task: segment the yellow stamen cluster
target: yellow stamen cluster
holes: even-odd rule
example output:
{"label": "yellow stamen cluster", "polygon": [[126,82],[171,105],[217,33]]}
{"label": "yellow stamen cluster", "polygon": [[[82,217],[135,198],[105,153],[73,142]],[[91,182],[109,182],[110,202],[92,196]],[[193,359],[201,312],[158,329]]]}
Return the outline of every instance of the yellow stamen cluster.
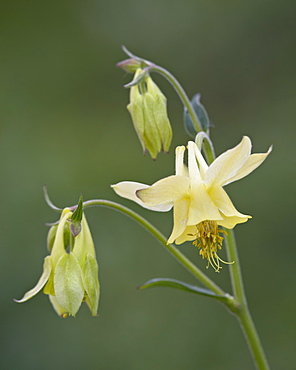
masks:
{"label": "yellow stamen cluster", "polygon": [[199,253],[204,260],[205,257],[208,261],[207,269],[210,264],[217,273],[222,267],[220,265],[220,261],[226,264],[230,264],[234,262],[225,262],[218,256],[217,252],[222,249],[223,237],[219,234],[223,234],[228,235],[225,231],[219,228],[217,222],[215,221],[206,220],[196,225],[197,231],[194,235],[197,238],[191,243],[199,249]]}

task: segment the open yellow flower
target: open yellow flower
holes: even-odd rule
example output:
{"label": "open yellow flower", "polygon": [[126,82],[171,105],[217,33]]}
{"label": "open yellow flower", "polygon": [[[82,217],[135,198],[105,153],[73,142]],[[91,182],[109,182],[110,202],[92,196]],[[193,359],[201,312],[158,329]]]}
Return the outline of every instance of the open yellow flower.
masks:
{"label": "open yellow flower", "polygon": [[174,207],[174,225],[173,230],[167,242],[180,244],[188,240],[195,240],[194,244],[198,247],[203,258],[207,258],[210,264],[214,263],[215,269],[219,270],[219,258],[216,253],[221,247],[223,238],[218,234],[222,232],[217,225],[232,229],[236,224],[245,222],[251,217],[237,211],[223,187],[246,176],[258,167],[265,159],[270,152],[271,148],[264,154],[251,154],[251,141],[246,135],[238,145],[222,154],[209,166],[207,164],[196,144],[190,140],[188,144],[188,168],[184,163],[184,146],[176,147],[176,174],[158,181],[151,186],[133,182],[121,182],[112,186],[117,194],[134,201],[146,208],[158,211],[167,211]]}

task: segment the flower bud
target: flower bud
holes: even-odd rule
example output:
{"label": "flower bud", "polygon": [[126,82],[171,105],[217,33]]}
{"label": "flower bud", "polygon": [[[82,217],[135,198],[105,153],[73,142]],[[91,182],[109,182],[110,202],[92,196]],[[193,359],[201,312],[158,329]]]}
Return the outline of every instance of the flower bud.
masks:
{"label": "flower bud", "polygon": [[[156,159],[158,153],[162,150],[168,153],[172,137],[172,131],[167,114],[166,99],[160,90],[148,74],[145,74],[138,84],[131,87],[130,96],[130,103],[127,107],[131,115],[135,129],[144,151],[148,150],[152,158]],[[139,80],[142,70],[138,69],[134,77],[134,81]]]}
{"label": "flower bud", "polygon": [[139,67],[140,69],[142,63],[138,60],[130,58],[122,61],[118,63],[117,64],[116,66],[122,69],[126,72],[131,73],[135,73]]}
{"label": "flower bud", "polygon": [[[205,108],[200,102],[201,95],[199,94],[195,94],[192,99],[191,102],[192,107],[198,119],[203,130],[203,131],[207,132],[209,129],[211,125],[207,112]],[[194,138],[198,133],[196,129],[186,108],[184,108],[184,117],[183,115],[185,129],[188,134]]]}
{"label": "flower bud", "polygon": [[[67,208],[63,210],[59,223],[50,229],[47,241],[48,247],[51,251],[51,254],[45,258],[44,263],[43,272],[36,286],[25,294],[21,300],[15,301],[20,303],[26,301],[34,296],[44,287],[43,292],[49,295],[49,298],[55,310],[60,316],[65,317],[70,315],[75,316],[80,307],[81,303],[85,301],[89,307],[93,316],[97,315],[99,296],[100,290],[98,278],[98,265],[96,259],[94,246],[88,225],[84,215],[82,213],[81,230],[75,238],[70,238],[70,231],[69,224],[71,221],[72,212]],[[66,251],[68,240],[72,240],[69,254]]]}

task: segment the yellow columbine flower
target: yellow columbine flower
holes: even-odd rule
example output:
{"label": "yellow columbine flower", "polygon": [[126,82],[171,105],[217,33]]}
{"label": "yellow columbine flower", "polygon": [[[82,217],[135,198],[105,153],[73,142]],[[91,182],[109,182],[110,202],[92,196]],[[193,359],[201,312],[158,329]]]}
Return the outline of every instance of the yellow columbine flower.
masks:
{"label": "yellow columbine flower", "polygon": [[56,312],[62,317],[66,317],[70,315],[75,316],[82,302],[86,301],[90,309],[93,316],[97,315],[100,288],[98,278],[98,265],[96,259],[94,246],[91,235],[85,216],[82,216],[81,231],[74,239],[74,245],[69,254],[66,250],[67,246],[65,242],[69,233],[68,223],[73,213],[67,208],[63,210],[58,226],[52,227],[49,233],[48,242],[51,252],[50,256],[45,257],[44,261],[43,272],[36,286],[27,292],[21,300],[14,300],[19,303],[25,302],[37,294],[43,288],[44,293],[49,295],[49,298]]}
{"label": "yellow columbine flower", "polygon": [[198,247],[203,258],[206,258],[216,271],[220,270],[219,259],[217,252],[221,247],[223,239],[223,232],[217,225],[232,229],[236,224],[246,222],[251,216],[245,215],[237,211],[223,187],[246,176],[258,167],[265,159],[270,152],[271,148],[264,154],[251,154],[251,141],[246,135],[238,145],[222,154],[209,166],[207,164],[196,144],[190,140],[188,144],[188,168],[184,163],[184,146],[176,147],[176,174],[158,181],[151,186],[133,182],[121,182],[112,186],[116,193],[123,197],[134,201],[146,208],[158,211],[167,211],[174,207],[174,225],[173,230],[167,242],[180,244],[188,240]]}

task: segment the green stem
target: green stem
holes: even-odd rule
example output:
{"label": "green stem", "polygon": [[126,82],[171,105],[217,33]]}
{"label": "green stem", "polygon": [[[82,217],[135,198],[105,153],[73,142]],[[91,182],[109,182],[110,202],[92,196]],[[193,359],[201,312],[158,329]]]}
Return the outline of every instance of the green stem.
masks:
{"label": "green stem", "polygon": [[213,145],[207,133],[203,131],[202,131],[198,133],[195,138],[195,142],[201,152],[202,148],[203,149],[206,156],[207,161],[209,165],[215,160],[215,153]]}
{"label": "green stem", "polygon": [[203,131],[202,127],[196,114],[187,95],[185,91],[181,85],[175,77],[169,72],[165,69],[157,65],[153,64],[150,64],[152,65],[147,68],[149,68],[149,72],[152,71],[156,72],[160,74],[168,80],[168,81],[173,87],[177,93],[181,100],[183,104],[186,108],[190,116],[195,128],[196,132],[198,132]]}
{"label": "green stem", "polygon": [[[154,236],[168,251],[174,258],[205,286],[211,290],[216,294],[225,296],[227,294],[209,278],[199,269],[184,255],[172,244],[167,244],[167,240],[163,234],[144,218],[135,212],[128,208],[117,203],[106,200],[98,199],[83,202],[84,208],[95,206],[101,206],[111,208],[116,210],[130,217],[136,221]],[[232,301],[230,298],[230,305]]]}
{"label": "green stem", "polygon": [[[233,306],[229,301],[227,305],[237,316],[249,346],[254,362],[260,370],[267,370],[269,367],[257,332],[249,311],[245,294],[240,265],[233,230],[228,230],[228,236],[225,238],[228,257],[230,261],[235,261],[235,263],[230,266],[230,274],[234,297]],[[202,127],[188,97],[180,84],[173,75],[163,68],[152,63],[147,62],[149,71],[153,71],[158,73],[165,77],[175,90],[179,96],[183,104],[186,108],[194,125],[196,132],[200,132],[203,131]],[[204,284],[217,293],[218,291],[209,286],[207,282],[208,278],[198,270],[198,274],[195,273],[196,266],[192,271],[187,267],[192,263],[189,261],[184,264],[182,258],[177,257],[170,249],[174,251],[175,247],[166,245],[165,241],[162,240],[163,237],[160,233],[157,237],[158,230],[156,233],[150,230],[170,251],[179,261],[181,263],[199,279],[206,279]],[[203,148],[209,164],[213,162],[215,158],[215,155],[213,147],[209,141],[205,139]],[[137,220],[139,222],[148,229],[141,221]]]}
{"label": "green stem", "polygon": [[[172,86],[175,90],[183,104],[186,108],[194,125],[195,129],[197,133],[204,131],[199,120],[185,91],[181,85],[178,81],[170,72],[163,68],[159,66],[152,63],[148,68],[150,73],[150,71],[156,72],[162,75]],[[209,164],[213,161],[215,157],[214,150],[210,143],[206,139],[204,145],[204,152]]]}
{"label": "green stem", "polygon": [[235,263],[229,266],[232,286],[235,299],[240,305],[240,309],[236,313],[238,320],[239,321],[243,331],[250,350],[254,361],[256,364],[258,369],[263,370],[268,370],[269,366],[259,337],[255,326],[248,308],[247,301],[244,289],[239,259],[236,244],[235,238],[233,230],[227,230],[228,234],[225,239],[228,258],[231,261],[235,261]]}

